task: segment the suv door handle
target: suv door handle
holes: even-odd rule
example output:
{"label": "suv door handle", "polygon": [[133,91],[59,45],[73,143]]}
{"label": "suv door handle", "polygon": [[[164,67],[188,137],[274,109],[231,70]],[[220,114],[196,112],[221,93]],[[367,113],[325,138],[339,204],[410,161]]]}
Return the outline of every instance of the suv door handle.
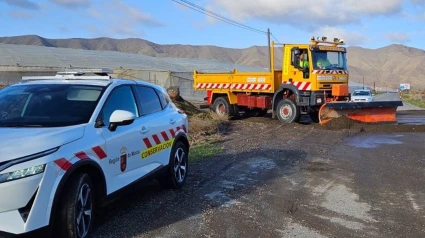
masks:
{"label": "suv door handle", "polygon": [[177,123],[175,122],[177,121],[172,118],[170,118],[170,124],[172,124]]}
{"label": "suv door handle", "polygon": [[148,127],[142,126],[142,128],[140,132],[140,133],[144,134],[148,132],[149,130],[149,128]]}

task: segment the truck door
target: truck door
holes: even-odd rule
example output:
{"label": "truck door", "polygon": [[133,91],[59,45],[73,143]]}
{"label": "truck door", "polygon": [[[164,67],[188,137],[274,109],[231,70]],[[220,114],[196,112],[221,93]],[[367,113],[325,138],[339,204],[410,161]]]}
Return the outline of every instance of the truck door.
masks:
{"label": "truck door", "polygon": [[312,85],[310,80],[310,76],[311,62],[310,60],[311,56],[307,47],[286,46],[285,51],[285,56],[283,68],[283,78],[282,83],[287,84],[291,84],[296,88],[301,91],[306,91],[311,90]]}

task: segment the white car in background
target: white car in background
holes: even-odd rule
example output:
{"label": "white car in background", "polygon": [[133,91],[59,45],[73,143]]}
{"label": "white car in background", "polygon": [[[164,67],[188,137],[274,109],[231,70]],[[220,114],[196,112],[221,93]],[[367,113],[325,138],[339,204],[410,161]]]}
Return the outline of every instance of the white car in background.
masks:
{"label": "white car in background", "polygon": [[94,72],[88,70],[84,73],[59,73],[55,76],[31,77],[23,77],[22,82],[0,90],[0,192],[0,237],[43,231],[54,237],[86,237],[90,234],[96,209],[109,201],[119,193],[137,182],[156,178],[165,186],[171,188],[179,188],[185,184],[188,168],[188,118],[171,101],[165,89],[156,85],[141,81],[114,79],[107,75],[112,71],[102,70],[90,76],[86,75]]}
{"label": "white car in background", "polygon": [[354,90],[354,91],[351,95],[351,101],[354,102],[369,102],[373,101],[373,95],[371,91],[372,90],[362,89],[356,89],[358,90]]}

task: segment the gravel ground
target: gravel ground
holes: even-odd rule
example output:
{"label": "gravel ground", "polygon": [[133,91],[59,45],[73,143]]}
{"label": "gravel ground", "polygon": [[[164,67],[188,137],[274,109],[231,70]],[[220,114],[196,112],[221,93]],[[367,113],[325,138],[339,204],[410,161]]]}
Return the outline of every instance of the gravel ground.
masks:
{"label": "gravel ground", "polygon": [[425,178],[423,172],[425,168],[425,132],[402,132],[394,125],[393,129],[369,131],[353,127],[347,129],[323,128],[316,124],[300,123],[284,125],[268,118],[251,118],[232,122],[222,144],[226,150],[215,157],[192,165],[186,186],[180,190],[161,190],[156,182],[132,193],[101,210],[95,229],[94,237],[425,237]]}

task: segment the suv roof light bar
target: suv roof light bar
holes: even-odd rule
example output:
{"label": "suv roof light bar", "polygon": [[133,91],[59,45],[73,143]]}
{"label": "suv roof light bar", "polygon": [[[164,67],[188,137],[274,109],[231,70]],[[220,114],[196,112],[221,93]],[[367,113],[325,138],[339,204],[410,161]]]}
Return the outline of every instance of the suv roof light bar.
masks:
{"label": "suv roof light bar", "polygon": [[[72,71],[57,72],[57,74],[53,76],[24,76],[22,77],[22,81],[26,81],[47,80],[55,80],[59,79],[66,80],[108,80],[108,82],[111,78],[112,77],[107,74],[112,73],[113,73],[113,69],[103,68],[101,69],[76,69]],[[92,74],[90,75],[85,75],[87,74]]]}
{"label": "suv roof light bar", "polygon": [[97,75],[106,76],[113,73],[113,69],[107,68],[101,68],[97,69],[74,69],[71,71],[67,71],[57,72],[58,75],[78,75],[89,74],[89,73]]}

